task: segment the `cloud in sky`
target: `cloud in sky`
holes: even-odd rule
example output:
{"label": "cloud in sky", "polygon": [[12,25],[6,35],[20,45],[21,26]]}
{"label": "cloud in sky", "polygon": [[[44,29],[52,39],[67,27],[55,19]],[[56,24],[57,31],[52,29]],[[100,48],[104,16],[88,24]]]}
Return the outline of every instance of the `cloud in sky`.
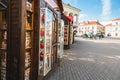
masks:
{"label": "cloud in sky", "polygon": [[79,20],[77,21],[81,22],[79,21],[84,21],[88,15],[83,13],[80,13],[79,16]]}
{"label": "cloud in sky", "polygon": [[111,0],[101,0],[102,4],[102,19],[105,21],[110,19],[111,13]]}
{"label": "cloud in sky", "polygon": [[82,18],[87,17],[87,14],[79,14],[79,17]]}

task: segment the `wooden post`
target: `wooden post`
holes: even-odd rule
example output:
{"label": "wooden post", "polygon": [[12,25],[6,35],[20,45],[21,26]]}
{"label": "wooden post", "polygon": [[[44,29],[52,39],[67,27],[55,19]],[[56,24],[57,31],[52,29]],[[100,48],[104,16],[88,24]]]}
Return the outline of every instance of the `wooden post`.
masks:
{"label": "wooden post", "polygon": [[8,4],[9,2],[8,7],[8,45],[7,50],[8,48],[7,63],[7,80],[23,80],[24,78],[24,55],[23,55],[25,48],[24,43],[25,45],[24,39],[25,41],[25,27],[24,27],[25,25],[24,20],[25,22],[24,18],[25,20],[25,0],[8,0]]}
{"label": "wooden post", "polygon": [[[58,35],[59,37],[58,32],[58,14],[55,15],[57,15],[56,18],[56,27],[55,25],[56,29],[56,42],[58,42]],[[56,61],[57,59],[56,63],[58,64],[58,51],[57,53],[58,49],[58,45],[56,45],[56,52],[55,50],[56,54]]]}
{"label": "wooden post", "polygon": [[32,65],[31,77],[32,79],[30,80],[38,80],[38,67],[39,63],[38,65],[39,59],[39,37],[40,23],[40,0],[34,0],[34,17],[33,21],[34,19],[33,24],[33,28],[34,26],[33,30],[34,34],[33,32],[33,44],[34,42],[33,47],[33,53],[32,58],[33,56]]}

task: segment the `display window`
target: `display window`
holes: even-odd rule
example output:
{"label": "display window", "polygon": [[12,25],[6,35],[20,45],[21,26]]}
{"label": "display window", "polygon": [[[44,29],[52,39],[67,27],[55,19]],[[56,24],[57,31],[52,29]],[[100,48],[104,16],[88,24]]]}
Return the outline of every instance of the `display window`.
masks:
{"label": "display window", "polygon": [[40,44],[39,51],[39,74],[43,76],[45,76],[51,69],[51,56],[52,42],[52,19],[53,15],[51,11],[47,8],[42,8],[41,10],[40,19],[41,23],[40,21],[40,37],[39,46]]}

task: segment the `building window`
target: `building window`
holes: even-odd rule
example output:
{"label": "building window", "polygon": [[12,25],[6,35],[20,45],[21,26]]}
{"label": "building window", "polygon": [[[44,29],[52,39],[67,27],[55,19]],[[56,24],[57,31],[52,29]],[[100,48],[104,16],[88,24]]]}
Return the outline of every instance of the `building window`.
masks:
{"label": "building window", "polygon": [[118,25],[118,22],[116,22],[116,25]]}
{"label": "building window", "polygon": [[118,29],[119,28],[116,28],[116,32]]}
{"label": "building window", "polygon": [[94,29],[94,27],[91,28]]}
{"label": "building window", "polygon": [[118,36],[117,32],[115,35],[116,36]]}

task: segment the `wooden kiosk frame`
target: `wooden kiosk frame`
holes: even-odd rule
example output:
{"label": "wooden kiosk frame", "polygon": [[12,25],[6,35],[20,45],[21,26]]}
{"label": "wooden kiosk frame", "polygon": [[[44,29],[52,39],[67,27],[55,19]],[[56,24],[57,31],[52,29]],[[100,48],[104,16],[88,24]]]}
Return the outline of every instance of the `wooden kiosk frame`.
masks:
{"label": "wooden kiosk frame", "polygon": [[[38,56],[39,48],[38,50],[39,44],[39,16],[40,10],[39,12],[40,4],[40,0],[3,0],[8,3],[5,5],[7,6],[6,13],[7,13],[6,17],[7,19],[6,24],[7,22],[7,26],[6,33],[7,31],[6,39],[7,37],[6,48],[6,76],[6,80],[38,80]],[[0,47],[1,45],[1,41],[3,40],[0,40]],[[4,37],[0,38],[3,39],[3,38]],[[1,33],[0,36],[2,35]],[[2,2],[1,0],[0,2]]]}
{"label": "wooden kiosk frame", "polygon": [[[6,28],[7,33],[6,38],[7,36],[6,49],[6,54],[7,52],[6,61],[6,80],[41,80],[41,78],[39,78],[38,72],[39,66],[39,43],[40,35],[39,37],[40,23],[40,7],[41,9],[40,2],[44,0],[6,0],[7,2],[7,10],[6,8],[7,16],[7,30]],[[58,20],[57,16],[58,16],[56,12],[58,10],[55,10],[48,5],[47,3],[42,3],[52,11],[54,12],[53,14],[55,17],[54,23],[53,24],[55,29],[54,30],[52,33],[53,33],[54,39],[52,42],[52,55],[53,57],[52,68],[50,72],[47,74],[49,75],[51,71],[55,68],[58,63],[59,63],[57,55],[58,39]],[[62,1],[60,0],[54,0],[58,5],[59,8],[61,13],[63,11],[62,6]],[[1,31],[0,34],[0,47],[2,42],[3,37],[1,37]],[[43,77],[42,79],[44,79],[47,77]],[[0,57],[0,60],[2,58]],[[0,52],[0,54],[1,57],[1,54]],[[1,60],[0,61],[1,63]],[[1,52],[1,50],[0,51]]]}

